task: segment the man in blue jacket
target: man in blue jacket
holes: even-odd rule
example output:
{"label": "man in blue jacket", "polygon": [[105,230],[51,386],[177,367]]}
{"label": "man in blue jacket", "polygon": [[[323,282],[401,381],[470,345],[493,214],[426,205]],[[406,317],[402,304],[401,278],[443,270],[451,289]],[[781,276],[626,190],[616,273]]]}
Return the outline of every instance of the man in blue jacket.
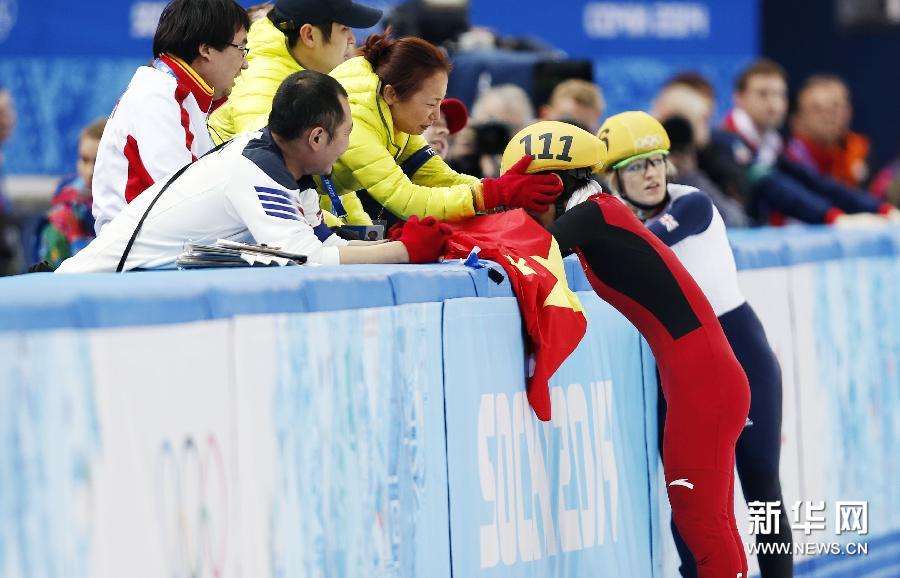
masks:
{"label": "man in blue jacket", "polygon": [[784,123],[787,110],[787,75],[778,64],[766,59],[761,59],[751,65],[740,74],[736,83],[734,95],[735,107],[728,113],[721,131],[714,132],[711,145],[715,155],[723,162],[736,164],[744,169],[750,185],[751,197],[748,201],[757,217],[773,224],[782,224],[786,217],[809,223],[848,223],[871,220],[870,216],[847,218],[851,214],[872,214],[898,219],[900,212],[861,191],[847,187],[828,177],[822,176],[791,160],[784,153],[784,142],[778,131]]}

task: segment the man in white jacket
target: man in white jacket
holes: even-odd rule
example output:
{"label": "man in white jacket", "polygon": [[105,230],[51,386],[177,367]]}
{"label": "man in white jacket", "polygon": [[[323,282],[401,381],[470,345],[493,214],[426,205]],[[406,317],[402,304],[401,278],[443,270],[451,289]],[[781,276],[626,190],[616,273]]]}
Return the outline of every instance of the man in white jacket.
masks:
{"label": "man in white jacket", "polygon": [[108,272],[121,270],[173,268],[186,243],[212,243],[219,239],[261,243],[293,253],[306,255],[309,263],[332,265],[347,263],[422,263],[438,260],[451,229],[429,217],[421,221],[412,216],[404,226],[397,241],[381,242],[347,241],[335,236],[322,220],[317,191],[310,175],[330,174],[333,163],[346,150],[353,124],[345,89],[332,77],[311,71],[302,71],[289,76],[276,92],[268,128],[239,135],[174,176],[156,183],[112,220],[86,248],[60,265],[58,273]]}
{"label": "man in white jacket", "polygon": [[224,102],[241,70],[246,68],[246,39],[249,21],[245,10],[233,0],[171,0],[162,13],[153,44],[154,62],[139,68],[112,113],[101,140],[92,184],[95,227],[97,234],[126,206],[152,185],[214,148],[206,126],[208,115]]}

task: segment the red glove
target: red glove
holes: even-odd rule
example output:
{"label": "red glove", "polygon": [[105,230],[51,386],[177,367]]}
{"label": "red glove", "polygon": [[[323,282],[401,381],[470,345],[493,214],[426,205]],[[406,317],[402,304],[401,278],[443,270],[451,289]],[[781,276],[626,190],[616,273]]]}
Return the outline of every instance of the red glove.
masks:
{"label": "red glove", "polygon": [[402,233],[403,228],[405,224],[405,221],[400,221],[395,224],[388,229],[387,238],[393,241],[398,241]]}
{"label": "red glove", "polygon": [[428,263],[435,262],[443,252],[445,244],[452,234],[452,229],[446,224],[438,222],[434,217],[426,217],[420,221],[417,216],[413,215],[407,221],[403,227],[397,240],[405,245],[408,253],[410,263]]}
{"label": "red glove", "polygon": [[563,189],[563,182],[557,174],[525,174],[534,157],[526,155],[510,168],[500,178],[488,178],[482,179],[484,205],[486,210],[494,209],[499,207],[514,208],[523,208],[532,213],[542,214],[554,203]]}

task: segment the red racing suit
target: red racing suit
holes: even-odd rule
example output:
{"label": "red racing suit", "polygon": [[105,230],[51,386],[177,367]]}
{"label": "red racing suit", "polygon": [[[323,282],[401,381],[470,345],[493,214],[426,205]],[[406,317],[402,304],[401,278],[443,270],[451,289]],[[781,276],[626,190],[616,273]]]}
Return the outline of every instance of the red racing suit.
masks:
{"label": "red racing suit", "polygon": [[618,197],[601,193],[572,208],[557,219],[550,229],[564,252],[575,251],[595,292],[632,322],[648,342],[655,356],[668,409],[663,442],[663,466],[674,522],[696,560],[700,578],[747,578],[747,562],[733,512],[735,446],[749,412],[750,392],[746,375],[738,362],[705,295],[672,251],[641,223]]}

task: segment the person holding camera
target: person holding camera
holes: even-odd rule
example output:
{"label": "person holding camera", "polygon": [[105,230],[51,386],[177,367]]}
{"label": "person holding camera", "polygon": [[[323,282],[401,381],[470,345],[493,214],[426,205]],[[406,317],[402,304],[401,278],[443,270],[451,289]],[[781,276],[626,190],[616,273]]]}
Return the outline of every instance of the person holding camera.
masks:
{"label": "person holding camera", "polygon": [[419,38],[411,37],[395,40],[386,33],[369,36],[362,50],[362,55],[349,60],[332,71],[331,75],[343,84],[349,95],[354,124],[349,147],[335,164],[331,180],[325,179],[325,186],[333,185],[338,195],[364,190],[374,209],[380,212],[380,208],[400,219],[431,216],[441,220],[458,220],[499,208],[522,207],[539,214],[552,204],[562,188],[562,182],[553,175],[528,175],[518,169],[498,178],[480,179],[454,171],[433,150],[422,135],[439,117],[441,103],[445,97],[451,64],[446,55],[435,46]]}
{"label": "person holding camera", "polygon": [[500,174],[500,159],[510,138],[519,130],[532,123],[535,117],[534,110],[529,95],[520,87],[513,84],[503,84],[484,89],[477,97],[472,108],[471,128],[460,133],[447,157],[448,162],[456,171],[480,177],[494,177]]}

